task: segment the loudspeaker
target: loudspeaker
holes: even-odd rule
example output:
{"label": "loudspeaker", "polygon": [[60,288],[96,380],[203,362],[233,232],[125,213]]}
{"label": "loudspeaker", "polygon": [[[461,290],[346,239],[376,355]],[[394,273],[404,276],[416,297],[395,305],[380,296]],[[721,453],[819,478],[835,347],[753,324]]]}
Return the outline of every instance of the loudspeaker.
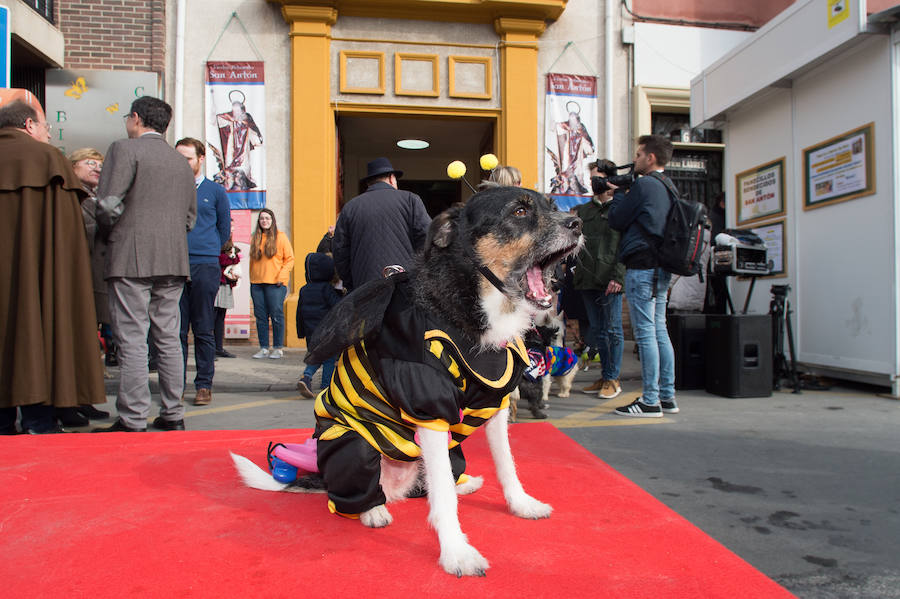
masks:
{"label": "loudspeaker", "polygon": [[675,388],[680,390],[697,389],[704,389],[706,380],[705,365],[705,338],[706,314],[668,314],[667,319],[667,327],[674,351],[675,357]]}
{"label": "loudspeaker", "polygon": [[731,314],[727,315],[707,315],[706,324],[706,390],[710,393],[727,397],[768,397],[772,395],[773,383],[772,323],[770,314],[758,315]]}

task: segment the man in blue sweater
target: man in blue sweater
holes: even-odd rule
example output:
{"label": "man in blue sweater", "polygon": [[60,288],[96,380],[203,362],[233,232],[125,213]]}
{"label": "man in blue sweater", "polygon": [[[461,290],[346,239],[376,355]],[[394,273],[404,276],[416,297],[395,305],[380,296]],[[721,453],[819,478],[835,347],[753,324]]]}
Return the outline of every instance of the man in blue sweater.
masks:
{"label": "man in blue sweater", "polygon": [[[205,147],[201,141],[189,137],[177,141],[176,150],[186,158],[194,174],[197,191],[197,220],[194,227],[187,236],[190,270],[190,278],[185,284],[180,304],[181,312],[181,342],[186,366],[188,330],[193,329],[197,375],[194,382],[196,390],[194,405],[207,405],[212,401],[211,390],[214,371],[215,350],[214,331],[215,320],[214,305],[219,286],[221,271],[219,263],[219,256],[222,247],[231,235],[231,221],[229,200],[223,187],[204,177]],[[183,420],[173,423],[166,421],[154,422],[154,427],[169,430],[184,430]]]}
{"label": "man in blue sweater", "polygon": [[609,226],[622,232],[619,248],[619,259],[626,267],[625,290],[635,337],[640,353],[642,373],[642,395],[631,404],[616,409],[615,414],[631,417],[662,417],[663,413],[675,413],[679,411],[674,396],[674,353],[667,330],[665,313],[670,274],[659,266],[657,248],[662,238],[672,200],[662,179],[664,167],[672,157],[673,147],[670,141],[661,135],[644,135],[639,138],[634,163],[634,171],[641,176],[631,186],[627,193],[622,189],[616,190],[608,212]]}

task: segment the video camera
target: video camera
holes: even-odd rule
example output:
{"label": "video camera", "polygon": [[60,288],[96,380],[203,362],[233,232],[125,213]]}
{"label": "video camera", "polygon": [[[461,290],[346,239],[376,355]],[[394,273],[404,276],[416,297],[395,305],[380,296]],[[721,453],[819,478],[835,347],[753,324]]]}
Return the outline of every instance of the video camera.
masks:
{"label": "video camera", "polygon": [[[633,163],[618,166],[614,163],[608,160],[598,159],[594,165],[600,172],[604,173],[605,177],[597,176],[591,176],[591,184],[593,192],[598,195],[610,190],[609,184],[613,185],[617,187],[626,189],[630,187],[636,179]],[[628,169],[628,172],[620,175],[618,171]]]}

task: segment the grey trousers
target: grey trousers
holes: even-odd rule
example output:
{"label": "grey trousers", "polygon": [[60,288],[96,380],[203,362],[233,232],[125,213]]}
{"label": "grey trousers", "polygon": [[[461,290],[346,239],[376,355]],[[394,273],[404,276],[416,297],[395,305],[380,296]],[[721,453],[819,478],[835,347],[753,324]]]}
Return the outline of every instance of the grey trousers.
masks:
{"label": "grey trousers", "polygon": [[151,406],[148,360],[148,331],[158,354],[158,370],[161,404],[160,415],[166,420],[182,420],[184,415],[184,407],[181,401],[184,389],[184,366],[180,335],[180,300],[185,277],[152,277],[148,278],[113,278],[108,280],[109,304],[114,337],[118,345],[118,357],[120,364],[120,381],[116,404],[119,418],[127,427],[146,428]]}

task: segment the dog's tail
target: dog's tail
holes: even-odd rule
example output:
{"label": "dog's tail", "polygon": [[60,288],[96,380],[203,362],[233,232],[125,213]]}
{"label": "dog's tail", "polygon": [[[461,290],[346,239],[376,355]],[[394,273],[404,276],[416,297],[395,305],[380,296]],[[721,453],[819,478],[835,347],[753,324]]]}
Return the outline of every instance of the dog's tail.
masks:
{"label": "dog's tail", "polygon": [[271,475],[260,468],[250,460],[242,456],[229,452],[236,468],[245,485],[256,489],[268,491],[284,491],[289,485],[285,483],[278,483]]}
{"label": "dog's tail", "polygon": [[245,485],[255,489],[267,491],[283,491],[303,493],[321,493],[325,492],[324,482],[318,474],[314,473],[301,476],[292,483],[281,483],[277,481],[269,474],[250,460],[242,456],[229,452],[233,460],[236,469]]}

